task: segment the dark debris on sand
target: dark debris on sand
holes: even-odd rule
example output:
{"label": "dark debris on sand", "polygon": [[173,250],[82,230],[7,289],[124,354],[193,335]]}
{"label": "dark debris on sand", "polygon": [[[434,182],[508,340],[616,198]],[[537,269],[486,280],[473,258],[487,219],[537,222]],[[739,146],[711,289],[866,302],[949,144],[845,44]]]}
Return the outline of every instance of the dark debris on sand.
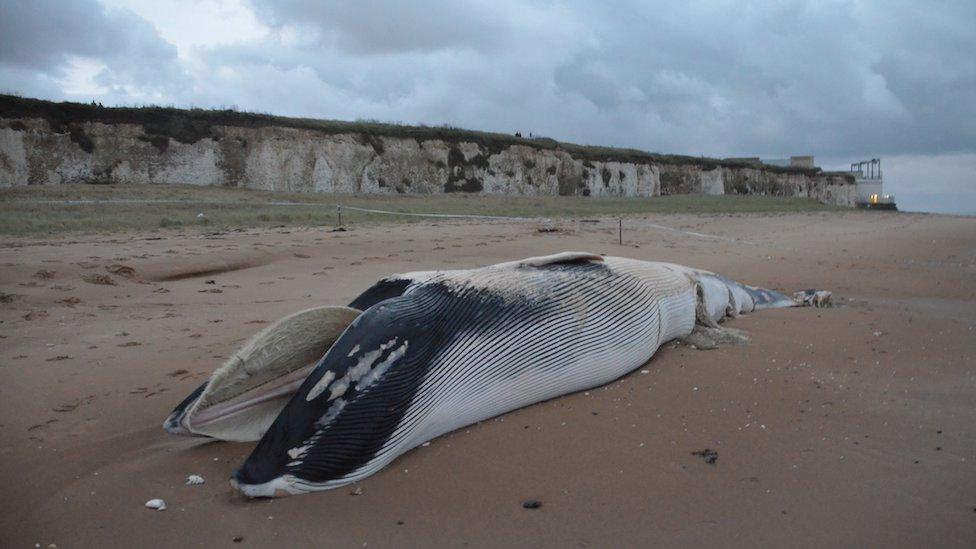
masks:
{"label": "dark debris on sand", "polygon": [[715,465],[718,457],[718,452],[711,449],[707,448],[702,450],[692,452],[692,455],[698,456],[704,459],[707,464],[711,465]]}

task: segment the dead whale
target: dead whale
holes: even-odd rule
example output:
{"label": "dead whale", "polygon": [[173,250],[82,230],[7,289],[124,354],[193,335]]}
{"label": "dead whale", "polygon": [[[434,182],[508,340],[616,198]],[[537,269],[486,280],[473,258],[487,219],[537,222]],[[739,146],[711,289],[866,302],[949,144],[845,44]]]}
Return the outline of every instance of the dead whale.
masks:
{"label": "dead whale", "polygon": [[710,272],[669,263],[649,262],[577,252],[564,253],[468,270],[420,272],[389,276],[364,292],[347,307],[324,307],[296,313],[263,330],[172,412],[163,426],[172,433],[202,435],[231,440],[260,440],[231,483],[249,497],[271,497],[329,489],[355,482],[376,472],[407,451],[444,433],[527,405],[609,383],[646,363],[664,342],[691,334],[696,324],[715,328],[723,319],[766,308],[829,304],[829,293],[808,290],[789,297],[778,292],[744,285]]}

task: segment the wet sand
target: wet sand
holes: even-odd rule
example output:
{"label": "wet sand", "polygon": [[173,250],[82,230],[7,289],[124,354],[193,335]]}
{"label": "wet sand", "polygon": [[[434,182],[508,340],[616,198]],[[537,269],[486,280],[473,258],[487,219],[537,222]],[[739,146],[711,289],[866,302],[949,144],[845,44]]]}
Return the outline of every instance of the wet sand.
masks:
{"label": "wet sand", "polygon": [[[976,219],[876,212],[769,214],[628,218],[624,246],[617,244],[616,220],[560,223],[557,233],[538,233],[534,225],[515,223],[432,223],[356,226],[347,232],[301,229],[198,235],[83,237],[7,241],[0,249],[0,415],[0,530],[6,546],[206,545],[363,546],[608,546],[613,545],[974,546],[976,535]],[[608,386],[535,405],[439,438],[353,487],[277,500],[246,501],[226,483],[252,446],[169,436],[160,427],[166,414],[249,336],[285,314],[319,304],[345,304],[379,277],[396,272],[470,267],[566,250],[576,250],[680,263],[718,271],[741,282],[781,289],[825,288],[835,292],[836,308],[765,311],[728,322],[750,336],[750,344],[703,351],[668,343],[640,370]],[[164,498],[169,509],[158,513],[142,506],[151,498]],[[185,486],[189,474],[204,476],[204,485]],[[694,453],[707,449],[718,453],[713,463]],[[538,509],[522,508],[527,499],[543,503]]]}

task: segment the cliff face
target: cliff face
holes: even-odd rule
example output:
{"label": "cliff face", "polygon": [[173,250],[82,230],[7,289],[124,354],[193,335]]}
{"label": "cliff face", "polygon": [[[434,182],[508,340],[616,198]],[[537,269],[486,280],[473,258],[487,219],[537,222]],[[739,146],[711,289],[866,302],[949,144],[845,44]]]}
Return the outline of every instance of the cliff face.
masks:
{"label": "cliff face", "polygon": [[62,124],[40,117],[0,117],[0,186],[51,185],[70,183],[159,183],[228,186],[298,192],[385,193],[427,193],[460,192],[518,195],[610,196],[656,196],[664,194],[756,194],[809,197],[831,204],[853,207],[855,198],[853,181],[812,170],[787,171],[755,166],[730,166],[706,162],[658,161],[622,151],[618,159],[604,149],[599,156],[564,147],[514,143],[492,143],[462,135],[448,138],[379,135],[360,132],[329,132],[311,128],[264,125],[209,125],[197,135],[177,139],[147,124],[89,121]]}

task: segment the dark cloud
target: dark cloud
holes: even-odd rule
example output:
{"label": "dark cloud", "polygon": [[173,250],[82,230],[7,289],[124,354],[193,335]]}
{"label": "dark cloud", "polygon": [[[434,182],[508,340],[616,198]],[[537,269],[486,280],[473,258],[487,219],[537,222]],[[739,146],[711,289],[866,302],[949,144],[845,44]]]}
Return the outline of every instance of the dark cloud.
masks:
{"label": "dark cloud", "polygon": [[[94,0],[2,0],[0,4],[0,75],[5,79],[0,85],[9,90],[49,93],[51,80],[64,77],[78,59],[94,63],[93,83],[113,91],[138,97],[142,92],[172,89],[181,76],[182,70],[177,66],[177,48],[160,38],[153,25],[127,10],[107,9]],[[18,72],[23,77],[19,80],[7,79]]]}
{"label": "dark cloud", "polygon": [[418,2],[387,0],[367,2],[348,2],[340,0],[309,1],[305,0],[255,0],[253,4],[269,23],[277,27],[295,26],[312,32],[317,45],[325,45],[356,54],[400,53],[417,51],[424,52],[461,48],[483,49],[496,47],[503,41],[509,24],[519,24],[508,19],[509,14],[492,3],[473,0]]}
{"label": "dark cloud", "polygon": [[249,0],[266,33],[235,43],[174,49],[149,22],[137,16],[141,0],[133,0],[131,10],[108,10],[90,0],[74,2],[0,2],[0,88],[13,89],[26,80],[39,95],[52,96],[74,58],[92,59],[106,66],[94,82],[107,88],[106,101],[141,102],[147,96],[174,104],[225,105],[291,115],[449,124],[490,130],[531,132],[573,141],[707,155],[783,155],[807,153],[828,157],[967,152],[976,148],[976,2],[947,0],[934,5],[903,1],[671,2],[385,1]]}

